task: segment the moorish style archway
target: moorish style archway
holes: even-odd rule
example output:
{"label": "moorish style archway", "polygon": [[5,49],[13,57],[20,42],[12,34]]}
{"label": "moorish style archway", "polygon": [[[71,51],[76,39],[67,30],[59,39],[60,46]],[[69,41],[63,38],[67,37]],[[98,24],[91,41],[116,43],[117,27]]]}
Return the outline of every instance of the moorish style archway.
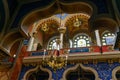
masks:
{"label": "moorish style archway", "polygon": [[90,67],[85,67],[83,64],[79,63],[81,64],[77,64],[73,67],[67,69],[63,74],[63,78],[60,80],[67,80],[66,77],[69,72],[75,70],[80,66],[83,70],[91,71],[95,76],[95,80],[100,80],[100,79],[96,70]]}

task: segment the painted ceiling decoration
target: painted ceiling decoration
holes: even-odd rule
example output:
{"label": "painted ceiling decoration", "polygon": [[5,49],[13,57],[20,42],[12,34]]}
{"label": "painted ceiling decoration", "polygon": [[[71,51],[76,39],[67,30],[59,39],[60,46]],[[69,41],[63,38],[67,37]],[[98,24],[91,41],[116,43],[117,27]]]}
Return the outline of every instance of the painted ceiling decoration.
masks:
{"label": "painted ceiling decoration", "polygon": [[[60,12],[58,7],[57,9],[57,4],[56,3],[50,7],[46,9],[33,12],[34,13],[29,15],[28,13],[28,16],[23,20],[22,25],[23,26],[27,27],[25,28],[29,27],[30,24],[28,23],[32,23],[45,18],[48,17],[52,16],[53,15],[61,13]],[[89,4],[82,2],[78,2],[80,3],[74,2],[76,3],[66,3],[68,4],[64,3],[66,4],[60,3],[61,7],[62,13],[70,13],[81,12],[86,13],[90,15],[92,15],[93,10],[91,6]],[[47,16],[44,15],[47,14]],[[24,29],[24,28],[25,27],[21,28]],[[74,6],[77,5],[79,6]],[[72,11],[67,11],[70,10]],[[83,8],[84,6],[84,10]],[[39,17],[38,15],[39,13]],[[51,10],[53,11],[50,11]],[[37,17],[34,17],[35,16]]]}
{"label": "painted ceiling decoration", "polygon": [[64,13],[60,14],[56,14],[55,16],[61,19],[62,20],[63,20],[69,15],[67,13]]}
{"label": "painted ceiling decoration", "polygon": [[49,29],[56,28],[56,29],[60,26],[58,22],[57,21],[53,19],[54,20],[51,19],[49,19],[43,22],[39,25],[41,30],[45,32],[49,31]]}
{"label": "painted ceiling decoration", "polygon": [[74,29],[74,27],[77,28],[82,27],[79,29],[88,29],[88,21],[90,17],[89,15],[82,13],[78,14],[77,14],[73,16],[72,16],[67,20],[66,25],[67,26],[73,27]]}
{"label": "painted ceiling decoration", "polygon": [[[19,20],[21,20],[24,16],[33,11],[36,9],[41,9],[46,6],[51,4],[51,5],[55,3],[57,1],[55,0],[49,0],[51,1],[43,0],[33,0],[35,1],[29,0],[10,0],[12,1],[7,0],[1,0],[0,4],[1,4],[1,5],[0,9],[1,7],[0,13],[1,11],[1,20],[0,18],[1,28],[4,23],[3,21],[6,21],[4,20],[6,16],[3,14],[5,13],[4,10],[4,5],[3,7],[2,3],[5,1],[6,3],[7,4],[8,4],[10,18],[12,19],[9,19],[13,22],[8,23],[10,24],[6,26],[10,26],[8,27],[12,28],[18,27]],[[108,13],[108,7],[104,4],[106,4],[106,1],[99,0],[95,1],[97,0],[88,0],[90,1],[85,0],[87,1],[82,1],[83,2],[88,3],[91,5],[91,3],[93,3],[92,5],[95,4],[94,6],[96,6],[98,10],[98,13]],[[63,3],[64,4],[69,7],[67,8],[69,9],[66,9],[66,11],[69,10],[70,7],[68,5],[69,4],[75,2],[73,3],[79,2],[82,0],[77,0],[71,1],[73,0],[66,0],[68,1],[64,0],[59,0],[59,1],[63,7]],[[119,0],[117,0],[116,2],[118,5]],[[63,8],[65,9],[68,7],[65,7]],[[54,10],[53,7],[52,10]],[[71,4],[73,5],[75,4]],[[65,10],[63,10],[64,12]],[[57,9],[57,6],[56,7]]]}
{"label": "painted ceiling decoration", "polygon": [[[33,31],[31,31],[31,33],[35,31],[37,31],[37,33],[41,33],[41,31],[43,36],[44,34],[44,41],[47,42],[45,41],[50,39],[49,38],[55,35],[57,36],[58,34],[59,36],[58,29],[61,25],[62,26],[67,27],[67,32],[68,30],[71,34],[72,37],[76,31],[80,31],[84,30],[88,31],[89,30],[88,21],[90,17],[90,15],[83,13],[79,13],[75,14],[77,13],[73,14],[75,13],[71,14],[63,13],[61,14],[56,14],[50,17],[43,19],[39,20],[36,24],[35,22],[35,26],[33,25],[35,27],[32,27]],[[68,29],[69,27],[69,31]]]}

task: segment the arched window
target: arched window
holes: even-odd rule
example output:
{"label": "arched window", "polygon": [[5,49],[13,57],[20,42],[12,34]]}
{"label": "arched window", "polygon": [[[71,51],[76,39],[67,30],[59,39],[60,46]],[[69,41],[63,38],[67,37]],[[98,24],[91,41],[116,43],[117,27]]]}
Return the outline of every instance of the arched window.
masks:
{"label": "arched window", "polygon": [[115,35],[114,34],[109,32],[105,32],[102,37],[102,45],[113,45],[115,41]]}
{"label": "arched window", "polygon": [[50,39],[48,43],[48,50],[51,50],[59,48],[57,46],[56,40],[57,41],[59,38],[58,37],[54,37]]}
{"label": "arched window", "polygon": [[79,47],[86,47],[90,46],[90,40],[89,36],[88,36],[85,34],[79,34],[75,36],[73,40],[73,46],[74,48]]}

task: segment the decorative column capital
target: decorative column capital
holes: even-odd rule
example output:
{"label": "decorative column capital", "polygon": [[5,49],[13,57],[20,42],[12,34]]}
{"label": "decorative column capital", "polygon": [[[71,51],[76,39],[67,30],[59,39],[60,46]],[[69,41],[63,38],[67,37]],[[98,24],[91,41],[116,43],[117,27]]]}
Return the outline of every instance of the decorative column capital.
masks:
{"label": "decorative column capital", "polygon": [[58,28],[59,32],[64,34],[66,31],[66,27],[61,26],[63,27]]}

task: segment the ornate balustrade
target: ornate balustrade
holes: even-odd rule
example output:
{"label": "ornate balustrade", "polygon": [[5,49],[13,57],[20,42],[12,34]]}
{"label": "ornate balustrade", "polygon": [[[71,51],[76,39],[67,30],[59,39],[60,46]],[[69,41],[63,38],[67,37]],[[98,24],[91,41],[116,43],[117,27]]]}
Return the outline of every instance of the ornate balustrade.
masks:
{"label": "ornate balustrade", "polygon": [[[67,59],[68,63],[70,61],[84,61],[82,62],[91,61],[89,60],[93,61],[105,59],[108,60],[106,59],[110,59],[110,60],[115,58],[119,59],[120,55],[120,51],[119,50],[115,50],[110,48],[112,46],[101,46],[103,47],[95,46],[91,46],[89,47],[72,48],[68,48],[62,49],[59,51],[60,56],[64,58],[65,59],[67,55],[68,58]],[[26,52],[26,55],[28,56],[24,56],[23,62],[24,64],[29,63],[41,63],[44,59],[44,50],[39,50],[41,51],[34,51]],[[53,51],[58,51],[56,50],[49,50],[45,52],[45,57],[46,59],[50,58],[51,53],[53,55],[52,53],[56,53]],[[68,54],[64,54],[67,52],[68,52]]]}
{"label": "ornate balustrade", "polygon": [[74,53],[81,53],[79,54],[84,53],[98,53],[96,52],[100,53],[101,51],[100,52],[100,47],[98,46],[91,46],[89,47],[85,47],[75,48],[71,48],[69,53],[71,54]]}
{"label": "ornate balustrade", "polygon": [[[74,55],[75,54],[82,55],[86,54],[84,55],[92,55],[90,54],[94,55],[108,53],[109,54],[118,52],[116,53],[120,53],[120,51],[119,50],[115,50],[114,51],[113,46],[109,45],[106,46],[101,46],[103,47],[95,46],[86,47],[74,48],[68,48],[62,49],[60,50],[60,54],[64,55],[65,51],[68,50],[69,50],[69,55]],[[45,50],[41,50],[37,51],[33,51],[27,52],[26,53],[25,57],[27,57],[41,56],[41,58],[44,54],[46,57],[47,55],[51,55],[51,53],[55,52],[53,51],[58,51],[56,50],[49,50],[45,52],[43,51]]]}
{"label": "ornate balustrade", "polygon": [[[69,50],[69,54],[76,54],[74,53],[80,54],[89,53],[87,54],[94,53],[100,53],[101,51],[100,47],[98,46],[90,46],[92,47],[87,47],[73,48],[68,48],[62,49],[60,50],[60,54],[63,54],[64,56],[65,51],[68,50]],[[34,56],[38,56],[49,55],[55,51],[58,51],[56,50],[49,50],[45,52],[43,51],[45,50],[42,50],[38,51],[34,51],[26,52],[25,58],[26,57],[27,57],[31,56],[29,57]]]}

